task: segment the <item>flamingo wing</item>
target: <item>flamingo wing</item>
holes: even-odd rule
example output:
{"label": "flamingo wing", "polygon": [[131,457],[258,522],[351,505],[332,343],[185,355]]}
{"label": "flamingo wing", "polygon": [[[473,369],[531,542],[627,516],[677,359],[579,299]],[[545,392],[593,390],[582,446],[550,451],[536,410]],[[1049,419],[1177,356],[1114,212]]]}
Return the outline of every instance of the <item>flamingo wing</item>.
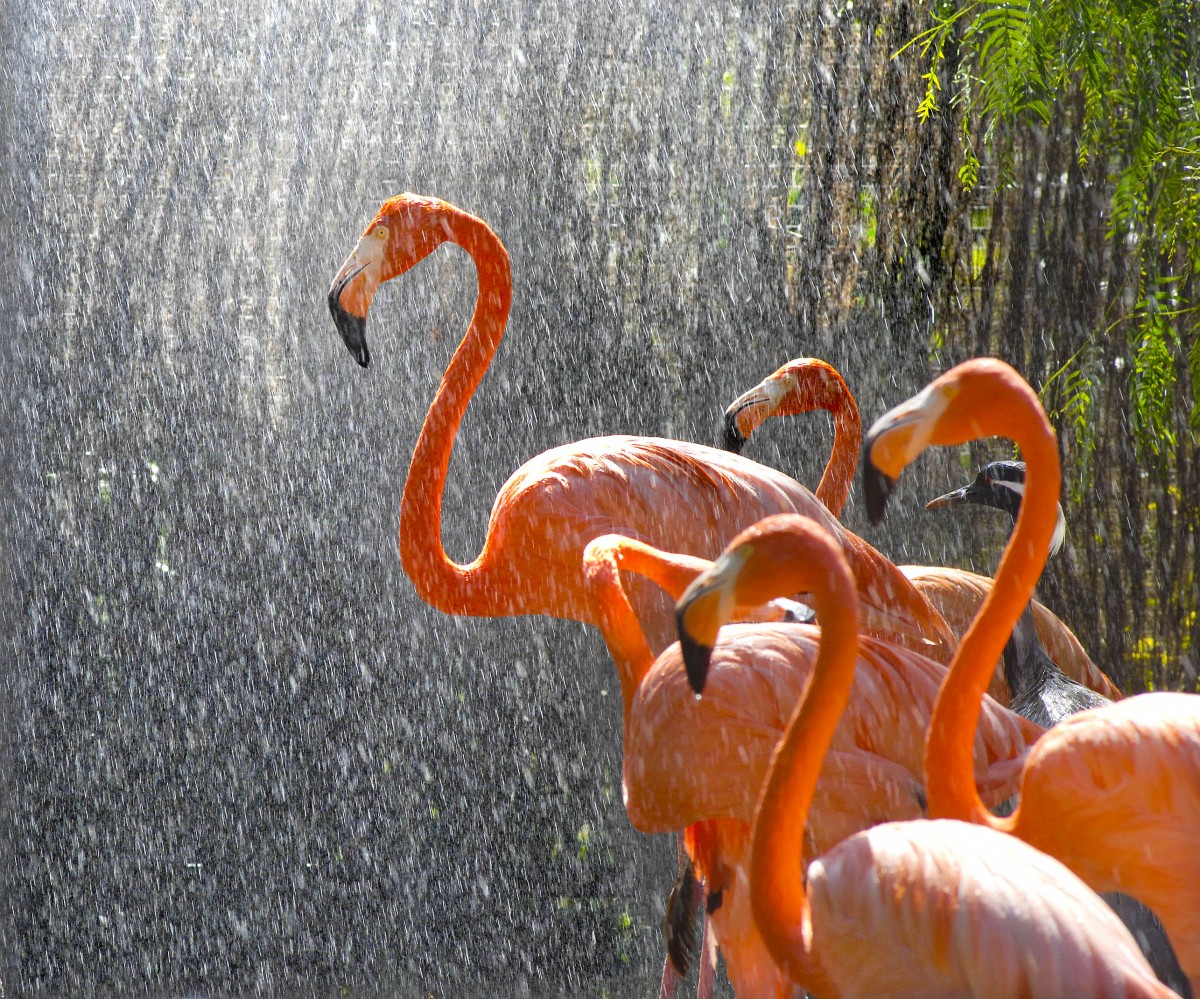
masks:
{"label": "flamingo wing", "polygon": [[[834,534],[853,561],[865,605],[876,612],[885,631],[895,631],[903,640],[948,657],[953,652],[954,636],[929,603],[885,556],[841,526],[810,491],[783,474],[742,457],[697,444],[657,438],[612,436],[584,440],[545,452],[524,464],[500,489],[493,507],[484,550],[466,572],[488,571],[488,588],[497,601],[491,613],[543,613],[593,622],[592,608],[578,581],[583,549],[594,537],[611,532],[640,540],[663,550],[713,559],[739,530],[772,513],[803,512]],[[634,580],[629,595],[652,649],[659,651],[672,641],[673,616],[655,587]]]}
{"label": "flamingo wing", "polygon": [[1170,900],[1171,907],[1196,913],[1190,924],[1200,935],[1200,698],[1189,694],[1157,693],[1142,695],[1070,717],[1054,728],[1030,753],[1022,786],[1022,803],[1017,831],[1027,841],[1050,851],[1100,890],[1126,891],[1136,896],[1165,918],[1163,900]]}
{"label": "flamingo wing", "polygon": [[[625,803],[633,826],[647,832],[670,831],[713,816],[733,816],[749,821],[772,755],[810,674],[821,632],[810,624],[725,624],[714,651],[703,697],[693,695],[676,645],[661,655],[636,693],[626,733],[625,766]],[[905,768],[914,786],[920,786],[924,757],[924,733],[944,670],[938,663],[875,639],[863,638],[852,698],[830,746],[832,752],[867,754]],[[1025,752],[1041,737],[1042,729],[986,699],[976,735],[976,774],[986,799],[996,803],[1015,793]],[[890,813],[868,798],[853,809],[864,825]]]}

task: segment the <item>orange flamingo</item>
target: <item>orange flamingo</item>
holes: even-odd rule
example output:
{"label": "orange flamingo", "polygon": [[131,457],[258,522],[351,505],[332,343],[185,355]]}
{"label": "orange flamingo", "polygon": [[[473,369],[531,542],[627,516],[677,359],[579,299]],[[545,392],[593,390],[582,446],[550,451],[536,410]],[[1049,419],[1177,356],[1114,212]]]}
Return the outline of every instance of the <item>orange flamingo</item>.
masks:
{"label": "orange flamingo", "polygon": [[[1003,671],[1012,696],[1011,709],[1047,728],[1074,714],[1111,703],[1100,694],[1062,674],[1036,634],[1031,603],[1026,606],[1015,625],[1003,655]],[[1191,989],[1158,917],[1134,898],[1120,893],[1107,893],[1101,896],[1115,910],[1136,941],[1158,978],[1181,995],[1191,996]],[[987,464],[970,484],[927,502],[926,510],[970,504],[989,506],[1008,513],[1015,524],[1024,490],[1025,463],[1006,459]],[[1065,539],[1065,518],[1060,503],[1050,555],[1055,555]],[[1011,807],[995,813],[1009,815]]]}
{"label": "orange flamingo", "polygon": [[[732,402],[725,411],[724,448],[739,453],[756,429],[769,418],[803,413],[819,408],[831,412],[834,422],[834,444],[816,494],[838,518],[850,491],[862,437],[860,412],[850,391],[838,372],[825,362],[809,357],[790,361]],[[989,578],[954,567],[903,565],[898,568],[941,615],[957,638],[965,632],[992,586]],[[1089,657],[1072,631],[1053,613],[1035,599],[1032,606],[1036,631],[1063,673],[1112,701],[1123,695]],[[997,665],[987,692],[1004,706],[1009,706],[1011,694],[1003,669]]]}
{"label": "orange flamingo", "polygon": [[857,833],[807,865],[802,847],[823,756],[836,741],[864,661],[859,645],[856,592],[851,570],[831,538],[809,519],[784,515],[769,518],[739,534],[712,568],[695,580],[678,605],[681,635],[689,672],[700,680],[710,675],[709,660],[724,606],[798,588],[811,592],[822,627],[819,647],[809,681],[796,703],[759,798],[753,826],[749,878],[750,907],[766,948],[790,981],[824,998],[890,995],[1165,997],[1173,994],[1156,980],[1133,940],[1110,909],[1062,864],[1015,839],[985,828],[951,820],[891,822]]}
{"label": "orange flamingo", "polygon": [[953,446],[994,434],[1017,442],[1027,463],[1025,491],[1017,523],[1003,554],[992,591],[962,642],[938,699],[926,749],[930,814],[963,819],[1010,833],[1061,860],[1097,891],[1121,891],[1136,897],[1160,916],[1194,992],[1200,987],[1200,697],[1178,693],[1143,694],[1074,715],[1048,731],[1028,756],[1023,773],[1020,806],[1007,818],[992,817],[979,798],[972,775],[970,754],[976,720],[990,665],[1000,653],[1042,570],[1054,530],[1061,475],[1055,435],[1033,391],[1010,366],[994,359],[974,359],[952,369],[877,421],[867,436],[865,477],[869,516],[880,520],[892,484],[907,465],[929,445]]}
{"label": "orange flamingo", "polygon": [[[820,518],[845,546],[867,600],[888,605],[903,632],[898,638],[948,658],[955,642],[936,613],[887,558],[839,525],[807,489],[775,470],[712,448],[660,438],[621,436],[595,438],[552,449],[527,462],[508,479],[494,501],[483,550],[471,564],[459,565],[446,556],[441,537],[441,502],[454,439],[469,402],[504,334],[512,293],[509,255],[485,222],[439,199],[403,194],[385,202],[334,279],[329,295],[330,309],[342,338],[362,367],[371,362],[364,331],[370,302],[381,283],[403,274],[445,242],[456,243],[472,257],[478,273],[478,292],[472,320],[448,367],[427,414],[415,448],[401,503],[399,541],[402,564],[422,599],[446,613],[480,616],[543,614],[596,624],[580,573],[582,549],[594,537],[611,531],[652,540],[669,550],[711,557],[742,527],[771,512],[801,511]],[[653,587],[643,586],[633,599],[656,649],[671,639],[670,607]]]}
{"label": "orange flamingo", "polygon": [[[697,699],[682,667],[678,644],[654,657],[639,625],[621,579],[621,571],[644,575],[677,597],[708,561],[664,553],[633,539],[609,535],[593,540],[585,549],[585,576],[601,614],[601,629],[620,676],[624,719],[624,798],[634,828],[653,833],[684,829],[684,847],[716,903],[711,921],[738,995],[790,994],[790,987],[765,951],[751,920],[746,887],[746,860],[753,806],[771,753],[810,670],[818,632],[810,626],[769,621],[731,625],[723,630],[703,698]],[[945,667],[875,639],[865,639],[854,699],[823,769],[805,842],[806,855],[815,856],[850,835],[877,822],[922,816],[923,734]],[[1040,728],[990,703],[978,743],[979,776],[997,803],[1014,791],[1021,756],[1042,732]],[[724,606],[725,616],[748,617],[762,601]]]}
{"label": "orange flamingo", "polygon": [[769,417],[798,415],[820,409],[828,411],[833,419],[834,439],[830,455],[814,495],[838,518],[851,489],[862,439],[861,420],[857,404],[838,371],[823,360],[805,357],[791,360],[733,401],[725,410],[723,449],[738,454],[755,430]]}

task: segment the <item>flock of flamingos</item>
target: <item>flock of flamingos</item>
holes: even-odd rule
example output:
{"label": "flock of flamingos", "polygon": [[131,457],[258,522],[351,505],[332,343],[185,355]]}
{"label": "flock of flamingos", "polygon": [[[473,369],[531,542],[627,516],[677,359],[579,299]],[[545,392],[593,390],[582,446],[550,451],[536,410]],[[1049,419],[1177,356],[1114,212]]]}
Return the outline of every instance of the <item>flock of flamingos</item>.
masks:
{"label": "flock of flamingos", "polygon": [[[449,614],[491,617],[542,613],[599,627],[620,675],[624,731],[623,787],[628,817],[639,831],[679,833],[681,875],[668,901],[662,995],[671,995],[700,947],[700,996],[712,994],[718,946],[737,996],[1200,996],[1200,696],[1161,692],[1122,698],[1064,623],[1031,598],[1047,557],[1062,539],[1061,474],[1055,436],[1034,392],[1010,366],[991,358],[965,361],[883,416],[863,436],[856,405],[839,374],[823,362],[806,358],[786,365],[728,407],[726,450],[661,438],[610,435],[561,446],[529,460],[504,483],[493,505],[483,550],[471,564],[454,563],[441,546],[441,504],[455,433],[505,331],[513,291],[508,253],[487,223],[442,200],[406,194],[385,201],[333,281],[328,300],[340,335],[361,366],[370,364],[364,326],[375,291],[449,241],[469,253],[479,274],[475,311],[426,415],[404,488],[398,535],[403,566],[423,600]],[[902,470],[930,445],[953,446],[992,435],[1015,441],[1025,462],[994,462],[973,483],[929,505],[977,502],[1009,512],[1016,523],[994,579],[943,567],[898,566],[838,522],[862,451],[867,514],[877,524]],[[817,492],[737,453],[763,419],[815,409],[832,413],[836,442]]]}

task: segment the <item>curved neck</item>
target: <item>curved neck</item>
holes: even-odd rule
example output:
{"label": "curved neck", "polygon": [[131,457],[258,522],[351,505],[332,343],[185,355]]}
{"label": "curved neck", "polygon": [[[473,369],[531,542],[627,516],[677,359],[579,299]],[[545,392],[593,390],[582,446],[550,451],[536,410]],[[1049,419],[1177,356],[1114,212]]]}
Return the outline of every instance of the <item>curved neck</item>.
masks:
{"label": "curved neck", "polygon": [[816,496],[835,517],[840,517],[842,509],[850,493],[862,445],[862,426],[858,408],[852,397],[848,394],[839,396],[833,404],[826,407],[831,414],[834,424],[834,443],[825,469],[815,492]]}
{"label": "curved neck", "polygon": [[832,416],[834,430],[833,445],[815,495],[835,517],[839,517],[850,492],[857,467],[862,443],[862,426],[860,413],[856,401],[838,372],[823,362],[806,359],[798,369],[789,363],[780,372],[791,370],[796,379],[794,391],[789,392],[779,407],[778,414],[792,416],[823,408]]}
{"label": "curved neck", "polygon": [[984,806],[974,781],[973,744],[983,697],[996,662],[1000,659],[1015,623],[1028,605],[1047,557],[1057,520],[1061,475],[1055,435],[1034,401],[1023,405],[1016,403],[1006,411],[1004,435],[1018,443],[1026,462],[1026,488],[1016,525],[1002,556],[990,593],[962,640],[936,700],[926,744],[925,762],[929,813],[934,818],[956,818],[1007,830],[1015,823],[1016,814],[1005,820],[996,819]]}
{"label": "curved neck", "polygon": [[402,563],[422,598],[447,613],[470,613],[473,601],[483,596],[470,571],[474,566],[462,566],[450,560],[443,547],[441,532],[441,505],[454,439],[470,399],[488,367],[505,330],[513,292],[508,254],[499,239],[483,221],[456,209],[439,219],[448,241],[456,243],[472,257],[478,274],[478,292],[472,320],[451,360],[428,411],[415,448],[401,502],[399,544]]}
{"label": "curved neck", "polygon": [[655,658],[620,578],[620,571],[634,572],[658,584],[674,599],[678,599],[694,578],[712,564],[701,558],[662,552],[636,540],[615,535],[594,539],[584,552],[584,570],[590,594],[599,613],[598,624],[617,669],[621,685],[624,723],[627,731],[633,701],[643,680],[654,664]]}
{"label": "curved neck", "polygon": [[847,593],[817,595],[817,613],[822,623],[820,645],[812,673],[775,754],[755,816],[750,873],[750,893],[756,923],[770,953],[792,979],[820,995],[836,993],[812,948],[811,914],[805,889],[806,880],[802,857],[804,830],[822,763],[852,689],[857,652],[857,618],[851,609],[856,605],[852,586],[846,585]]}

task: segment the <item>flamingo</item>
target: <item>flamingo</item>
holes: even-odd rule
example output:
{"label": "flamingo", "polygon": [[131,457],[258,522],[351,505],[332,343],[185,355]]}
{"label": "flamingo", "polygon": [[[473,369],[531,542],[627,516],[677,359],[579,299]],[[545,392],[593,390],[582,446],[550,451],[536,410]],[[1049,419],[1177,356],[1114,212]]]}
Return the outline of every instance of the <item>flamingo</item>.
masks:
{"label": "flamingo", "polygon": [[[475,311],[429,408],[415,448],[400,506],[399,545],[402,564],[421,598],[444,613],[487,617],[541,614],[596,624],[596,613],[587,596],[579,568],[584,545],[593,538],[610,531],[654,541],[669,550],[711,557],[742,527],[773,511],[803,511],[821,520],[844,543],[868,602],[887,605],[904,633],[896,637],[948,659],[955,642],[936,613],[887,558],[838,524],[806,488],[771,468],[701,445],[652,437],[612,436],[589,439],[552,449],[523,464],[501,488],[494,502],[483,549],[471,564],[457,564],[446,555],[441,538],[441,506],[451,450],[467,406],[505,331],[512,291],[509,257],[501,242],[484,221],[440,199],[404,194],[386,200],[333,280],[328,304],[343,341],[362,367],[371,363],[364,331],[369,307],[379,285],[408,271],[444,242],[456,243],[473,258],[479,279]],[[633,599],[656,649],[667,645],[672,634],[670,608],[652,587],[644,587]]]}
{"label": "flamingo", "polygon": [[837,546],[819,525],[802,517],[779,514],[740,533],[711,568],[695,580],[677,606],[687,671],[707,689],[714,639],[726,606],[797,588],[811,592],[821,627],[816,660],[773,757],[755,812],[749,866],[749,905],[767,951],[790,981],[822,997],[896,995],[1169,997],[1113,912],[1065,866],[1016,839],[983,827],[953,820],[890,822],[859,832],[807,864],[803,844],[822,759],[845,724],[844,715],[862,667],[854,576]]}
{"label": "flamingo", "polygon": [[[621,680],[624,727],[623,789],[627,812],[634,827],[649,834],[682,830],[685,851],[708,887],[713,932],[725,957],[727,973],[738,995],[789,995],[791,989],[763,947],[749,910],[745,867],[753,808],[772,751],[812,666],[818,632],[810,626],[773,620],[745,623],[760,601],[726,607],[726,614],[744,621],[725,628],[712,656],[713,668],[702,699],[697,699],[683,668],[678,644],[654,657],[628,599],[621,572],[636,573],[654,580],[675,597],[710,562],[662,552],[635,539],[604,535],[585,548],[585,577],[601,612],[601,629]],[[848,836],[877,822],[923,815],[923,734],[945,667],[876,639],[864,639],[861,672],[834,749],[826,758],[805,841],[806,854],[814,857]],[[1020,757],[1041,734],[1040,728],[990,703],[978,742],[978,774],[997,803],[1013,792]]]}
{"label": "flamingo", "polygon": [[[834,420],[834,444],[816,494],[838,518],[849,494],[861,444],[861,421],[857,404],[841,376],[828,363],[812,358],[792,359],[732,402],[725,410],[724,448],[739,454],[755,430],[770,417],[799,414],[818,408],[829,410]],[[941,615],[957,638],[962,636],[992,586],[989,578],[954,567],[903,565],[898,568]],[[1121,693],[1089,657],[1072,631],[1042,604],[1034,600],[1033,613],[1038,634],[1066,675],[1110,700],[1121,699]],[[987,690],[1001,705],[1009,706],[1010,694],[1003,670],[998,665]]]}
{"label": "flamingo", "polygon": [[[1111,704],[1110,699],[1064,675],[1042,643],[1034,626],[1032,600],[1021,613],[1003,652],[1004,675],[1012,694],[1010,709],[1047,728],[1078,712]],[[1138,944],[1158,978],[1181,995],[1191,997],[1191,989],[1158,917],[1134,898],[1120,893],[1105,893],[1101,896],[1117,913]],[[1025,466],[1023,461],[1004,460],[988,463],[970,484],[928,501],[926,510],[968,504],[989,506],[1009,514],[1015,526],[1024,490]],[[1065,517],[1059,504],[1050,554],[1056,555],[1065,540]],[[996,814],[1011,814],[1011,807],[996,810]]]}
{"label": "flamingo", "polygon": [[825,361],[816,358],[802,357],[788,362],[732,402],[725,410],[723,449],[738,454],[758,426],[771,416],[797,415],[819,409],[827,410],[833,419],[834,435],[833,447],[814,495],[838,518],[851,489],[862,437],[861,419],[856,402],[838,371]]}
{"label": "flamingo", "polygon": [[1044,564],[1054,530],[1061,475],[1055,435],[1035,393],[1008,364],[983,357],[958,365],[879,419],[866,436],[864,472],[869,515],[876,523],[883,515],[888,493],[902,470],[930,445],[952,446],[1000,434],[1016,442],[1026,460],[1025,491],[1015,527],[1000,562],[992,592],[963,639],[937,701],[926,747],[930,815],[961,819],[1009,833],[1062,861],[1096,891],[1129,893],[1156,913],[1163,923],[1194,993],[1200,985],[1200,697],[1168,692],[1142,694],[1073,715],[1047,731],[1025,760],[1019,807],[1008,817],[991,816],[976,790],[971,767],[974,729],[989,671],[1032,592]]}

